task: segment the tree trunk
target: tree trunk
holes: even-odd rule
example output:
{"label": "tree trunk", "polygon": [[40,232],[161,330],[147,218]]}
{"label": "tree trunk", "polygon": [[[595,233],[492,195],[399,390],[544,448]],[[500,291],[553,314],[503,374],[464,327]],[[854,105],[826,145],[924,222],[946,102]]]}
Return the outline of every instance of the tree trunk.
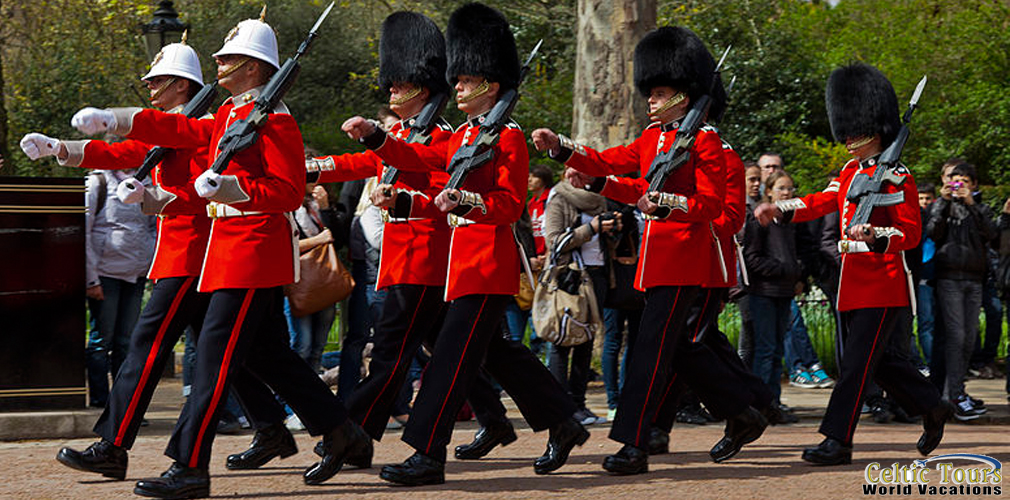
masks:
{"label": "tree trunk", "polygon": [[657,17],[657,0],[577,0],[577,33],[576,62],[573,96],[573,116],[572,135],[575,140],[594,148],[603,148],[629,143],[637,137],[648,121],[646,100],[635,89],[633,78],[633,56],[635,44],[650,30],[655,28]]}

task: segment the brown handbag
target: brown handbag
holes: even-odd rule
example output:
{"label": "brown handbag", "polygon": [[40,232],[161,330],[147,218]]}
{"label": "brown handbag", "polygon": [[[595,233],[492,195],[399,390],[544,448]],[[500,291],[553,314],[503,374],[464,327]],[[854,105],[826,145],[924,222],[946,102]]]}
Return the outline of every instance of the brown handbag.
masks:
{"label": "brown handbag", "polygon": [[350,273],[339,259],[333,243],[326,243],[312,248],[299,256],[300,276],[299,281],[285,286],[285,293],[288,298],[293,316],[300,317],[312,314],[343,300],[349,296],[355,284]]}

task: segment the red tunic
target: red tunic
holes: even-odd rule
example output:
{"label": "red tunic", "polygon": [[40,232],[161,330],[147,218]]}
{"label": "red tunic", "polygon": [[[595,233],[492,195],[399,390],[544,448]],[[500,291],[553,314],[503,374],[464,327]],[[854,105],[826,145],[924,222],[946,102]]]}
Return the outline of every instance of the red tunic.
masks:
{"label": "red tunic", "polygon": [[726,162],[726,177],[725,181],[726,193],[722,214],[711,223],[713,234],[717,238],[721,253],[721,259],[716,255],[716,265],[712,266],[711,281],[704,286],[710,288],[726,288],[735,286],[737,282],[736,268],[737,260],[736,246],[734,237],[742,229],[746,216],[745,179],[746,178],[744,163],[729,143],[723,142],[723,146]]}
{"label": "red tunic", "polygon": [[[392,285],[405,284],[440,286],[445,285],[451,232],[444,214],[434,206],[433,199],[442,190],[449,176],[443,171],[412,172],[401,169],[395,188],[409,194],[413,201],[409,219],[391,219],[384,225],[382,247],[376,288],[381,289]],[[381,158],[372,151],[361,153],[328,156],[315,159],[315,164],[319,169],[319,182],[342,182],[382,175],[384,168]],[[448,124],[442,123],[432,131],[430,144],[447,143],[452,134]],[[388,133],[397,140],[406,140],[410,132],[409,125],[399,120]]]}
{"label": "red tunic", "polygon": [[[284,285],[295,281],[297,276],[297,235],[288,213],[301,206],[306,180],[304,151],[301,134],[295,121],[282,103],[261,129],[256,143],[236,155],[221,175],[236,177],[247,201],[228,203],[234,209],[255,214],[213,219],[198,290],[205,292],[229,288],[265,288]],[[126,125],[130,138],[174,148],[195,148],[210,145],[213,156],[218,154],[217,144],[229,125],[247,116],[253,109],[252,104],[259,92],[254,89],[238,97],[229,98],[219,107],[212,120],[198,120],[151,110],[142,110],[132,115],[132,123]]]}
{"label": "red tunic", "polygon": [[[903,307],[914,303],[911,276],[904,259],[904,251],[916,247],[922,233],[916,186],[912,177],[905,167],[900,167],[895,171],[907,179],[899,187],[885,181],[883,193],[904,192],[904,202],[895,206],[874,208],[869,223],[879,230],[877,250],[858,253],[842,253],[837,303],[837,310],[844,311],[864,308]],[[804,197],[777,203],[785,211],[792,211],[792,221],[801,222],[816,219],[830,212],[839,211],[842,231],[842,246],[852,243],[844,230],[854,215],[857,205],[846,200],[846,194],[857,172],[872,175],[876,167],[875,159],[866,160],[863,165],[854,159],[846,164],[839,177],[830,182],[824,191],[810,194]],[[880,236],[881,230],[888,234]]]}
{"label": "red tunic", "polygon": [[[151,174],[153,185],[175,196],[173,200],[162,207],[158,215],[158,236],[155,254],[147,278],[156,280],[164,278],[199,275],[207,243],[211,223],[207,215],[206,200],[196,194],[192,183],[207,167],[207,147],[195,149],[173,149],[168,151],[160,164],[153,169]],[[147,152],[154,146],[135,140],[127,140],[112,144],[101,141],[94,140],[85,142],[79,166],[84,168],[107,169],[137,168],[141,165]]]}
{"label": "red tunic", "polygon": [[[520,266],[518,251],[511,227],[520,217],[525,203],[529,166],[529,160],[525,137],[518,125],[512,123],[501,132],[498,144],[494,148],[494,159],[469,175],[462,186],[463,190],[481,194],[487,213],[478,208],[471,211],[465,216],[470,223],[454,227],[451,238],[446,285],[446,301],[470,294],[489,294],[512,295],[518,294]],[[375,151],[381,158],[403,170],[425,171],[446,169],[455,151],[464,144],[472,144],[479,132],[479,119],[472,119],[458,128],[448,141],[427,146],[406,143],[388,138]]]}
{"label": "red tunic", "polygon": [[[706,126],[699,131],[688,162],[671,175],[663,190],[687,197],[688,211],[674,210],[665,220],[649,220],[646,225],[635,283],[636,289],[643,290],[658,286],[702,285],[710,282],[710,267],[719,263],[713,260],[714,252],[698,250],[712,248],[714,243],[709,223],[720,215],[726,194],[725,177],[725,159],[721,142],[715,129]],[[577,146],[565,163],[589,175],[598,176],[639,172],[643,177],[614,183],[610,177],[604,189],[604,195],[622,202],[634,204],[648,189],[648,183],[644,178],[656,154],[672,146],[679,122],[673,122],[663,125],[652,123],[631,145],[614,147],[600,152],[587,147]]]}

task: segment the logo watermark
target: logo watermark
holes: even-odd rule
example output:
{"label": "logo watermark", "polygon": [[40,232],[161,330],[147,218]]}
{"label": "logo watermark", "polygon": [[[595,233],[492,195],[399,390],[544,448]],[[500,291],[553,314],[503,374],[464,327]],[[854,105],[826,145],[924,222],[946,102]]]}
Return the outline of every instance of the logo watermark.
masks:
{"label": "logo watermark", "polygon": [[948,454],[919,460],[915,460],[909,465],[901,465],[896,462],[886,467],[877,462],[870,463],[864,470],[863,494],[879,496],[938,495],[1002,496],[1002,465],[1000,461],[986,455],[962,454]]}

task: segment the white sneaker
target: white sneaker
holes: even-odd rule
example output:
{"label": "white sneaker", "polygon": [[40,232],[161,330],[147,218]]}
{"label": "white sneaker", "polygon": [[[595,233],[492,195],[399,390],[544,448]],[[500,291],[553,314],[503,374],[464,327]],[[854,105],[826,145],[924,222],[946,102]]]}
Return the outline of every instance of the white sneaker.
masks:
{"label": "white sneaker", "polygon": [[306,430],[304,425],[296,414],[291,414],[293,415],[288,416],[285,422],[285,426],[292,431]]}
{"label": "white sneaker", "polygon": [[609,409],[607,413],[606,421],[612,422],[615,420],[616,416],[617,408],[612,408],[614,409]]}

